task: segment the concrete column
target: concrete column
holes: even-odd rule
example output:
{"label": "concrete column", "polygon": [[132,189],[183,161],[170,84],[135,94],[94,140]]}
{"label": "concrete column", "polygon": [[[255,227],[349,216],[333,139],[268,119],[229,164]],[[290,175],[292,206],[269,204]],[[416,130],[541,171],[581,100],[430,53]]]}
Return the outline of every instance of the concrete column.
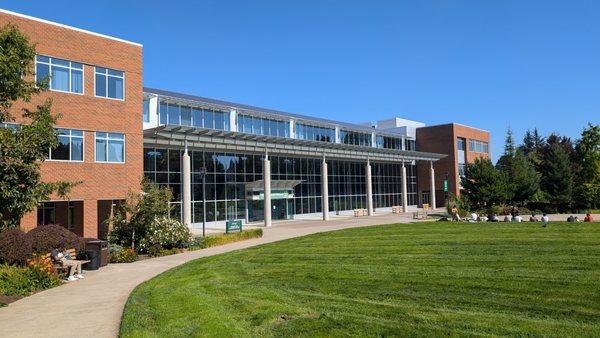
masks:
{"label": "concrete column", "polygon": [[432,209],[436,209],[436,202],[435,183],[435,176],[433,164],[433,160],[430,163],[430,191],[431,207]]}
{"label": "concrete column", "polygon": [[271,202],[271,176],[270,161],[267,155],[263,161],[263,171],[264,193],[264,226],[269,227],[272,225],[271,220],[272,209]]}
{"label": "concrete column", "polygon": [[328,191],[328,166],[326,161],[324,157],[323,159],[322,164],[322,204],[323,220],[327,221],[328,219],[329,221],[329,207],[328,196],[329,198]]}
{"label": "concrete column", "polygon": [[236,132],[240,130],[238,130],[237,121],[237,112],[235,109],[231,109],[229,115],[229,126],[230,126],[229,130],[231,131],[235,131]]}
{"label": "concrete column", "polygon": [[402,192],[402,212],[406,214],[408,206],[407,195],[407,176],[405,164],[403,159],[402,164]]}
{"label": "concrete column", "polygon": [[182,175],[182,214],[183,224],[187,226],[187,227],[191,227],[192,220],[191,193],[191,173],[190,156],[189,156],[187,147],[186,145],[182,158],[182,163],[181,167]]}
{"label": "concrete column", "polygon": [[371,166],[369,161],[368,160],[366,167],[366,177],[367,199],[367,207],[368,215],[371,216],[373,215],[373,202],[372,187]]}

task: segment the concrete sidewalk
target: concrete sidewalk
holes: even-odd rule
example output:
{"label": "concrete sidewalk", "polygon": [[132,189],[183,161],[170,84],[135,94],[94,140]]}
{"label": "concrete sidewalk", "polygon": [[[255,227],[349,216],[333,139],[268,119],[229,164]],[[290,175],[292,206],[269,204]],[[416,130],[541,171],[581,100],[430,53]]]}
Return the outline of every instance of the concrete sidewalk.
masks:
{"label": "concrete sidewalk", "polygon": [[111,264],[99,270],[87,272],[85,279],[69,283],[22,299],[0,309],[0,337],[117,337],[122,313],[129,294],[137,285],[169,269],[194,259],[218,254],[290,238],[321,232],[356,227],[383,224],[412,222],[412,214],[392,214],[388,213],[372,217],[346,218],[336,218],[327,222],[319,220],[304,220],[276,223],[270,228],[264,228],[264,237],[197,251],[145,260],[128,264]]}

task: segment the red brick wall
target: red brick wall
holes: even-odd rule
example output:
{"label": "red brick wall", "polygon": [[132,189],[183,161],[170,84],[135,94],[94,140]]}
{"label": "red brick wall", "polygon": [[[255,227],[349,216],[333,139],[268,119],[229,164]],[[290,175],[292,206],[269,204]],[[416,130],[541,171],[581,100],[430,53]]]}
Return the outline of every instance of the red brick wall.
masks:
{"label": "red brick wall", "polygon": [[[30,105],[16,104],[12,111],[18,122],[22,122],[19,111],[23,106],[32,107],[50,97],[53,101],[53,111],[63,114],[56,126],[84,130],[85,139],[84,162],[45,162],[42,166],[42,176],[45,181],[65,180],[70,181],[82,181],[70,194],[71,199],[84,201],[84,219],[83,236],[90,237],[97,237],[97,201],[108,199],[123,199],[129,190],[138,190],[143,168],[142,103],[142,47],[140,46],[4,13],[0,13],[0,26],[11,23],[19,27],[36,46],[36,51],[41,54],[84,63],[84,95],[48,91],[33,99]],[[125,164],[95,163],[94,142],[94,131],[104,131],[125,133]],[[94,97],[94,69],[95,65],[125,71],[125,101]],[[22,228],[28,230],[36,226],[36,215],[34,211],[22,219]]]}
{"label": "red brick wall", "polygon": [[[458,155],[457,145],[456,142],[457,138],[464,138],[467,143],[466,159],[467,163],[472,163],[478,157],[489,157],[491,154],[476,153],[469,150],[468,143],[469,139],[474,139],[490,143],[490,137],[489,132],[474,128],[451,123],[449,124],[418,128],[416,134],[416,144],[417,150],[421,151],[439,153],[447,155],[447,157],[434,163],[436,194],[436,202],[437,206],[442,206],[444,202],[443,182],[445,178],[445,173],[448,172],[449,187],[448,188],[449,193],[459,195]],[[430,191],[429,163],[425,162],[421,162],[418,166],[418,191]]]}

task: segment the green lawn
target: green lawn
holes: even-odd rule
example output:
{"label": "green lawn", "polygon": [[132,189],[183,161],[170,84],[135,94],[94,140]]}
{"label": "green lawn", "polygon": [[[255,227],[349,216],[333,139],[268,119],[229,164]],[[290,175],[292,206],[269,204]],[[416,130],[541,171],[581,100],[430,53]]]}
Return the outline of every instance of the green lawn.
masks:
{"label": "green lawn", "polygon": [[545,229],[539,224],[463,224],[431,223],[386,225],[337,231],[307,236],[197,260],[169,271],[137,287],[127,302],[120,332],[126,337],[167,336],[217,336],[222,337],[261,336],[398,336],[489,335],[600,336],[600,224],[553,223]]}

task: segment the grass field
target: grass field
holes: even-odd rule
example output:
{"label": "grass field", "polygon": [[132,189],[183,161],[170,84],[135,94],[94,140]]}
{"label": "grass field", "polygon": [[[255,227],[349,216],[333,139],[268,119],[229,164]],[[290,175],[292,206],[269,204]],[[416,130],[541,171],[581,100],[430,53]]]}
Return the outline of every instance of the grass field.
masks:
{"label": "grass field", "polygon": [[600,336],[600,224],[553,223],[543,229],[540,223],[458,224],[432,223],[385,225],[323,233],[196,260],[162,274],[136,288],[127,302],[120,333],[126,337],[166,336],[217,336],[222,337],[261,336],[396,336],[489,335]]}

